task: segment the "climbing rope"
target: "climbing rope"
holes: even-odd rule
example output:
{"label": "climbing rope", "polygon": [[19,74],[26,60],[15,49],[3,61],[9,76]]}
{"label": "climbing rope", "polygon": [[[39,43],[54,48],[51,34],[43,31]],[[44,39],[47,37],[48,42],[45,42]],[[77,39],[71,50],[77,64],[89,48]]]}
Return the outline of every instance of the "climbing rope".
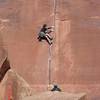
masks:
{"label": "climbing rope", "polygon": [[48,77],[49,81],[49,86],[51,83],[51,58],[52,60],[51,55],[52,57],[51,53],[51,49],[52,45],[50,45],[49,48],[49,55],[48,62],[49,74],[49,79]]}
{"label": "climbing rope", "polygon": [[[48,80],[49,78],[49,82],[48,82],[50,87],[51,83],[52,85],[51,80],[51,69],[52,65],[51,67],[52,59],[52,45],[50,45],[49,48],[49,52],[48,65],[49,73],[48,78],[49,76]],[[54,35],[53,39],[55,40],[56,39],[55,26],[56,14],[56,2],[58,1],[54,0],[54,9],[53,10],[54,14],[52,15],[54,15],[53,19],[53,23],[54,29],[53,28]]]}

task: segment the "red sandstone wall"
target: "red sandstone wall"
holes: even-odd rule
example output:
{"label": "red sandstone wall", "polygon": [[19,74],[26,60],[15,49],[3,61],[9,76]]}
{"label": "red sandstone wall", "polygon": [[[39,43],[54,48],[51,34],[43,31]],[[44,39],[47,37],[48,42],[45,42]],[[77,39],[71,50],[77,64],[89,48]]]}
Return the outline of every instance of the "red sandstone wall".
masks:
{"label": "red sandstone wall", "polygon": [[[72,85],[73,89],[69,88],[71,86],[68,86],[66,90],[71,90],[71,92],[78,88],[79,87],[78,91],[81,91],[80,88],[84,90],[91,91],[96,91],[95,94],[96,96],[98,91],[100,91],[100,88],[98,88],[100,83],[100,77],[99,79],[100,71],[100,67],[99,69],[100,62],[99,60],[100,56],[100,52],[99,54],[100,48],[99,44],[100,40],[99,38],[100,36],[99,34],[100,30],[100,13],[99,15],[100,9],[100,1],[98,0],[74,0],[76,1],[70,0],[57,0],[56,18],[55,23],[56,24],[55,29],[55,33],[53,33],[54,39],[54,43],[52,47],[52,60],[51,75],[51,79],[52,83],[59,83],[60,85],[75,84],[81,84],[77,86],[73,87]],[[8,51],[8,57],[9,57],[12,68],[18,72],[26,81],[32,85],[43,84],[41,85],[48,84],[48,49],[49,51],[48,45],[45,41],[41,42],[41,43],[37,41],[37,34],[42,24],[46,23],[50,25],[54,24],[53,20],[54,18],[53,14],[54,12],[54,0],[6,0],[4,1],[0,1],[0,17],[10,19],[10,23],[6,24],[5,30],[2,30],[1,35],[2,35],[5,49]],[[91,89],[91,85],[93,85],[92,90]],[[87,87],[90,86],[89,88]]]}
{"label": "red sandstone wall", "polygon": [[[45,23],[52,25],[53,13],[53,1],[47,0],[42,1],[40,0],[35,0],[25,1],[27,0],[17,1],[18,0],[10,1],[9,0],[2,3],[1,4],[2,11],[1,14],[4,17],[2,18],[6,18],[10,19],[10,23],[6,24],[5,30],[2,31],[2,34],[5,48],[7,49],[10,61],[12,68],[18,72],[21,75],[31,84],[48,84],[48,44],[45,42],[43,42],[39,43],[37,39],[37,35],[39,31],[41,26]],[[5,7],[7,8],[4,8]]]}
{"label": "red sandstone wall", "polygon": [[100,16],[99,12],[100,10],[99,5],[100,7],[100,2],[97,0],[88,0],[86,1],[82,0],[78,0],[74,2],[71,0],[58,0],[57,7],[56,24],[57,22],[56,29],[56,44],[53,45],[56,45],[57,43],[57,50],[59,50],[55,52],[59,53],[56,55],[56,59],[58,59],[58,63],[56,66],[54,65],[53,67],[56,67],[53,75],[56,79],[58,83],[65,84],[69,83],[86,84],[91,84],[100,83],[100,79],[99,77],[100,73],[100,69],[99,67],[100,63],[99,59],[100,57],[99,53],[100,49],[100,47],[98,43],[100,42],[99,38],[100,36],[99,34],[100,30],[99,31],[100,25]]}

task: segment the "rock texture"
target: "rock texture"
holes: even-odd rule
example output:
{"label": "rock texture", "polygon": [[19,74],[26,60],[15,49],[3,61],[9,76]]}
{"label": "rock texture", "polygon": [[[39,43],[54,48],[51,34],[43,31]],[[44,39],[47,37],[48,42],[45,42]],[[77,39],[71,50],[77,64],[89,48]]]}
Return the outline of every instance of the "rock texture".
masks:
{"label": "rock texture", "polygon": [[15,72],[11,70],[9,70],[6,74],[6,75],[1,84],[0,85],[0,90],[4,91],[2,93],[1,95],[0,93],[0,97],[3,97],[1,98],[0,99],[1,100],[10,100],[8,99],[17,100],[22,100],[23,97],[31,96],[33,93],[31,88],[23,78],[21,77]]}
{"label": "rock texture", "polygon": [[72,94],[61,92],[45,92],[43,93],[29,97],[23,98],[23,100],[86,100],[85,95],[86,94]]}
{"label": "rock texture", "polygon": [[3,80],[0,84],[0,92],[1,90],[0,95],[0,100],[4,100],[6,89],[7,76],[6,74]]}
{"label": "rock texture", "polygon": [[[51,47],[52,51],[51,71],[51,83],[57,83],[61,85],[65,91],[77,92],[81,92],[83,91],[88,92],[89,97],[91,97],[90,100],[99,100],[100,98],[100,63],[99,58],[100,60],[100,44],[99,46],[100,38],[100,34],[99,36],[100,30],[100,0],[54,0],[57,1],[51,0],[0,0],[0,17],[3,18],[9,19],[11,21],[8,23],[4,24],[5,28],[1,31],[1,35],[3,39],[3,43],[5,48],[8,52],[8,55],[12,68],[19,74],[33,87],[37,89],[46,90],[49,82],[49,70],[48,66],[49,48],[48,44],[44,41],[42,42],[38,42],[37,37],[37,35],[41,27],[45,22],[49,25],[55,25],[55,32],[53,33],[52,34],[54,38],[54,42],[52,48]],[[55,2],[56,4],[56,11],[54,8]],[[54,13],[55,10],[55,15]],[[54,19],[55,16],[55,21]]]}

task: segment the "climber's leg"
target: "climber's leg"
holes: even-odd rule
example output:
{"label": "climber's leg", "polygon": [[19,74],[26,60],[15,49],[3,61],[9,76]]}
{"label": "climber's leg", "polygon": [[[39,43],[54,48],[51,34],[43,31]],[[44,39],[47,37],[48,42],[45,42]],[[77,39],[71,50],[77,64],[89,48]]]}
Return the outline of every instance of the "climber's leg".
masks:
{"label": "climber's leg", "polygon": [[50,46],[52,43],[52,41],[47,37],[49,36],[45,36],[45,40],[49,43]]}
{"label": "climber's leg", "polygon": [[51,40],[53,40],[53,38],[48,34],[45,35]]}

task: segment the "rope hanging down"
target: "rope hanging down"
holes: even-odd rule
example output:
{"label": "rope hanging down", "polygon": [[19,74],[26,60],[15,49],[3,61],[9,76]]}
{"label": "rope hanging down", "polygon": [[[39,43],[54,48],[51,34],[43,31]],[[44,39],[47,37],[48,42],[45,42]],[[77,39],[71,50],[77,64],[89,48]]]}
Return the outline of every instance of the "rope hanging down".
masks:
{"label": "rope hanging down", "polygon": [[[52,56],[52,45],[50,45],[49,48],[49,53],[48,64],[49,74],[48,76],[49,82],[48,81],[50,87],[51,83],[51,68]],[[56,24],[55,26],[56,14],[56,4],[57,0],[54,0],[54,9],[53,10],[54,14],[52,15],[54,15],[53,20],[53,25],[54,27],[53,32],[55,33],[55,28]],[[56,38],[56,34],[54,34],[53,40],[54,39]]]}

